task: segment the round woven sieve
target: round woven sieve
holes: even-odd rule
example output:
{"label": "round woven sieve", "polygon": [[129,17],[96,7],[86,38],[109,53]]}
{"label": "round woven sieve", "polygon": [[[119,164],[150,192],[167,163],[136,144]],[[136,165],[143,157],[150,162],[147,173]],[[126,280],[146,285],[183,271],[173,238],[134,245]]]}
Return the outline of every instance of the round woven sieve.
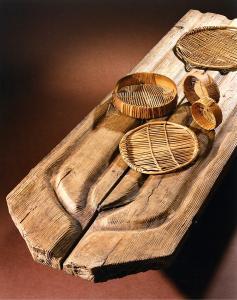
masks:
{"label": "round woven sieve", "polygon": [[199,147],[197,138],[194,132],[184,126],[175,123],[163,121],[155,121],[138,127],[125,134],[120,143],[120,153],[127,164],[133,169],[139,172],[149,174],[162,174],[171,172],[182,168],[188,165],[195,160],[199,152]]}
{"label": "round woven sieve", "polygon": [[207,130],[212,130],[219,126],[221,124],[222,120],[222,112],[219,106],[213,99],[206,97],[204,97],[192,104],[191,110],[193,118],[199,126]]}
{"label": "round woven sieve", "polygon": [[184,81],[183,88],[184,86],[184,93],[187,99],[190,103],[193,103],[203,97],[209,97],[218,102],[220,97],[220,92],[218,87],[216,83],[212,77],[208,74],[207,73],[203,73],[196,71],[194,71],[189,73],[186,77]]}
{"label": "round woven sieve", "polygon": [[112,95],[113,95],[113,103],[116,108],[122,113],[131,117],[141,119],[147,119],[165,116],[172,112],[175,108],[177,104],[177,88],[174,82],[169,78],[163,75],[156,74],[152,73],[147,73],[137,73],[129,75],[123,78],[118,81]]}
{"label": "round woven sieve", "polygon": [[237,27],[219,26],[205,26],[207,27],[197,28],[192,30],[186,33],[178,40],[176,44],[175,51],[181,60],[183,60],[186,65],[186,69],[189,71],[194,67],[206,69],[206,68],[218,70],[225,72],[237,69]]}

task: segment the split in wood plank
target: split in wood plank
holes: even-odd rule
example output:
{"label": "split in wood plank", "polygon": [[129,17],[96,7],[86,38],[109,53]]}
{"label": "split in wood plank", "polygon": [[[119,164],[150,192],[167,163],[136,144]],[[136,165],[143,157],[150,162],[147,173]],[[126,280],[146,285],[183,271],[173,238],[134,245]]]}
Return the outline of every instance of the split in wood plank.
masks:
{"label": "split in wood plank", "polygon": [[[237,143],[237,101],[234,81],[237,79],[236,73],[230,73],[226,76],[222,76],[216,71],[207,72],[220,83],[221,97],[220,104],[223,110],[224,122],[216,132],[216,139],[211,149],[214,132],[207,134],[191,124],[198,135],[203,149],[199,161],[189,169],[177,173],[159,176],[144,176],[128,168],[121,158],[118,151],[118,143],[125,132],[138,125],[138,121],[118,114],[110,106],[111,98],[110,94],[45,158],[27,176],[9,195],[7,200],[10,213],[17,227],[25,240],[34,259],[39,262],[58,268],[63,267],[66,272],[96,281],[131,272],[159,266],[167,255],[172,254],[191,224],[193,218],[199,210],[235,148]],[[231,21],[224,16],[190,10],[131,72],[155,72],[168,76],[178,84],[179,104],[183,101],[182,81],[186,73],[182,62],[178,60],[173,51],[176,42],[183,33],[193,28],[208,25],[237,25],[237,20]],[[190,125],[190,115],[186,106],[181,106],[171,118],[173,122]]]}

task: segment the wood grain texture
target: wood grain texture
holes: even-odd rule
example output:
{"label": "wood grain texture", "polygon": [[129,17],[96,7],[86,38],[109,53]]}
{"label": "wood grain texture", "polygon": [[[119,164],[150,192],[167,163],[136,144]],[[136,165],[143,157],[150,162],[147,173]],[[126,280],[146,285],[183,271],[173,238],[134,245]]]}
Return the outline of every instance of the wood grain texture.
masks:
{"label": "wood grain texture", "polygon": [[[223,122],[216,131],[216,138],[211,149],[215,134],[214,131],[205,132],[190,119],[190,105],[180,105],[169,121],[191,126],[196,131],[201,147],[201,155],[197,163],[190,168],[178,173],[158,176],[149,176],[130,170],[119,155],[118,145],[124,133],[141,123],[137,120],[121,115],[111,107],[111,93],[44,159],[26,177],[8,196],[7,200],[10,213],[16,225],[26,242],[35,260],[57,268],[63,267],[66,272],[96,281],[159,266],[165,256],[172,254],[191,224],[194,217],[203,203],[235,148],[237,143],[237,101],[235,89],[236,72],[223,76],[214,71],[208,73],[219,83],[221,94],[220,105],[223,112]],[[237,25],[236,20],[230,21],[226,17],[209,13],[203,14],[197,11],[190,10],[131,72],[156,72],[170,77],[178,86],[179,104],[183,101],[182,81],[186,73],[182,62],[178,60],[173,51],[176,42],[184,32],[201,25]]]}

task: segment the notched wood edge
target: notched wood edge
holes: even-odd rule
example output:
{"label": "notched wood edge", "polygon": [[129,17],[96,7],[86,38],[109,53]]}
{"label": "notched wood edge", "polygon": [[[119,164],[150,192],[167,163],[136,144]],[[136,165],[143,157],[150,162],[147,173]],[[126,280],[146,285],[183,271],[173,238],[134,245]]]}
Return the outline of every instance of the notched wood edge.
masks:
{"label": "notched wood edge", "polygon": [[172,254],[167,256],[154,258],[150,259],[140,260],[129,262],[122,263],[118,264],[114,264],[95,267],[91,269],[85,266],[80,266],[74,263],[69,263],[64,265],[64,270],[67,274],[80,277],[87,280],[91,281],[95,283],[102,282],[113,279],[121,278],[127,275],[131,275],[140,272],[145,272],[149,270],[156,270],[160,269],[164,267],[170,263],[170,259],[172,259]]}
{"label": "notched wood edge", "polygon": [[[81,229],[79,223],[68,214],[61,206],[57,200],[47,188],[37,191],[37,187],[44,180],[39,180],[37,176],[34,176],[29,183],[17,189],[17,193],[10,193],[7,197],[7,204],[10,215],[21,235],[25,241],[34,260],[39,263],[51,266],[56,269],[61,269],[65,256],[69,255],[73,246],[76,244],[81,233]],[[55,227],[55,233],[47,235],[48,228],[41,228],[41,222],[39,222],[40,217],[47,220],[48,224]],[[52,211],[56,210],[58,217],[55,221],[50,218],[51,216],[47,214],[47,210]],[[19,210],[19,202],[18,200],[23,198],[25,199],[24,208]],[[33,226],[34,230],[29,230],[30,223]],[[52,241],[52,235],[55,234],[55,241]],[[36,195],[35,199],[31,201],[33,195]],[[47,206],[42,209],[44,204]],[[48,204],[47,201],[51,201]]]}

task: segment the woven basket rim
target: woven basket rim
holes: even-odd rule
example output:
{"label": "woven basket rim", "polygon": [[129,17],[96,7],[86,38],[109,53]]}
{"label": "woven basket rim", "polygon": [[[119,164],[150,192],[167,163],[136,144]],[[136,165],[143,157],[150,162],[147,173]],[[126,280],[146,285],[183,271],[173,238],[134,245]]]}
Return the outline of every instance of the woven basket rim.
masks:
{"label": "woven basket rim", "polygon": [[[173,172],[176,170],[180,170],[184,168],[194,162],[198,155],[200,151],[200,147],[198,139],[194,131],[187,127],[187,126],[172,122],[166,121],[151,121],[153,122],[148,122],[133,129],[127,132],[122,138],[119,144],[119,147],[120,153],[122,157],[129,167],[130,167],[134,170],[145,174],[154,175],[165,174]],[[133,134],[135,132],[147,126],[160,125],[166,124],[167,125],[174,125],[181,128],[185,130],[191,135],[195,145],[194,148],[193,154],[191,159],[185,163],[180,167],[175,167],[167,171],[168,170],[162,171],[144,171],[142,167],[137,167],[133,164],[124,156],[123,144],[125,148],[127,153],[128,153],[128,151],[126,145],[126,141],[128,136]]]}
{"label": "woven basket rim", "polygon": [[[167,76],[166,76],[162,74],[151,72],[137,72],[126,75],[118,80],[112,93],[112,100],[116,108],[121,111],[119,107],[123,106],[130,110],[135,109],[142,111],[143,110],[150,116],[149,118],[137,116],[138,112],[134,113],[134,115],[128,115],[131,117],[145,119],[149,119],[157,117],[161,117],[168,114],[170,112],[175,108],[177,104],[178,92],[177,86],[173,80]],[[118,95],[119,90],[122,82],[130,77],[137,76],[135,75],[140,76],[144,75],[147,76],[154,76],[154,77],[159,79],[159,78],[169,83],[172,87],[174,92],[174,96],[167,101],[167,103],[163,105],[156,106],[152,106],[138,105],[127,103],[121,99]],[[162,109],[166,110],[166,113],[165,113],[161,115],[161,113]],[[140,85],[144,85],[147,83],[140,83]]]}
{"label": "woven basket rim", "polygon": [[236,70],[237,68],[237,63],[232,65],[233,66],[222,65],[217,67],[216,65],[212,64],[199,63],[189,58],[188,58],[180,53],[179,46],[180,48],[180,43],[183,39],[185,37],[192,34],[203,31],[210,30],[216,30],[220,29],[225,30],[225,29],[236,30],[237,32],[237,27],[233,26],[204,26],[202,27],[198,27],[184,33],[177,41],[175,46],[174,51],[179,58],[185,63],[187,63],[192,67],[199,67],[197,68],[216,70],[227,71]]}
{"label": "woven basket rim", "polygon": [[[216,102],[218,103],[220,99],[220,91],[218,86],[216,82],[211,75],[206,72],[202,73],[201,71],[193,70],[186,75],[183,81],[183,86],[184,94],[189,103],[193,104],[195,102],[202,98],[207,97],[211,98],[212,99]],[[199,95],[195,90],[194,85],[193,87],[189,87],[190,81],[194,78],[196,82],[198,82],[203,85],[206,89],[208,96],[204,95]]]}
{"label": "woven basket rim", "polygon": [[[216,102],[215,100],[211,98],[206,96],[201,98],[197,101],[192,104],[191,109],[191,113],[193,118],[198,125],[206,130],[213,130],[219,126],[221,124],[222,120],[222,111],[220,107]],[[211,124],[206,127],[203,124],[202,120],[203,118],[206,120],[205,116],[201,114],[196,114],[196,106],[200,105],[200,104],[205,107],[205,105],[203,102],[203,101],[207,101],[206,100],[211,102],[212,104],[212,110],[209,110],[208,113],[212,115],[214,117],[215,123],[216,124],[212,124],[207,120],[208,124]]]}

